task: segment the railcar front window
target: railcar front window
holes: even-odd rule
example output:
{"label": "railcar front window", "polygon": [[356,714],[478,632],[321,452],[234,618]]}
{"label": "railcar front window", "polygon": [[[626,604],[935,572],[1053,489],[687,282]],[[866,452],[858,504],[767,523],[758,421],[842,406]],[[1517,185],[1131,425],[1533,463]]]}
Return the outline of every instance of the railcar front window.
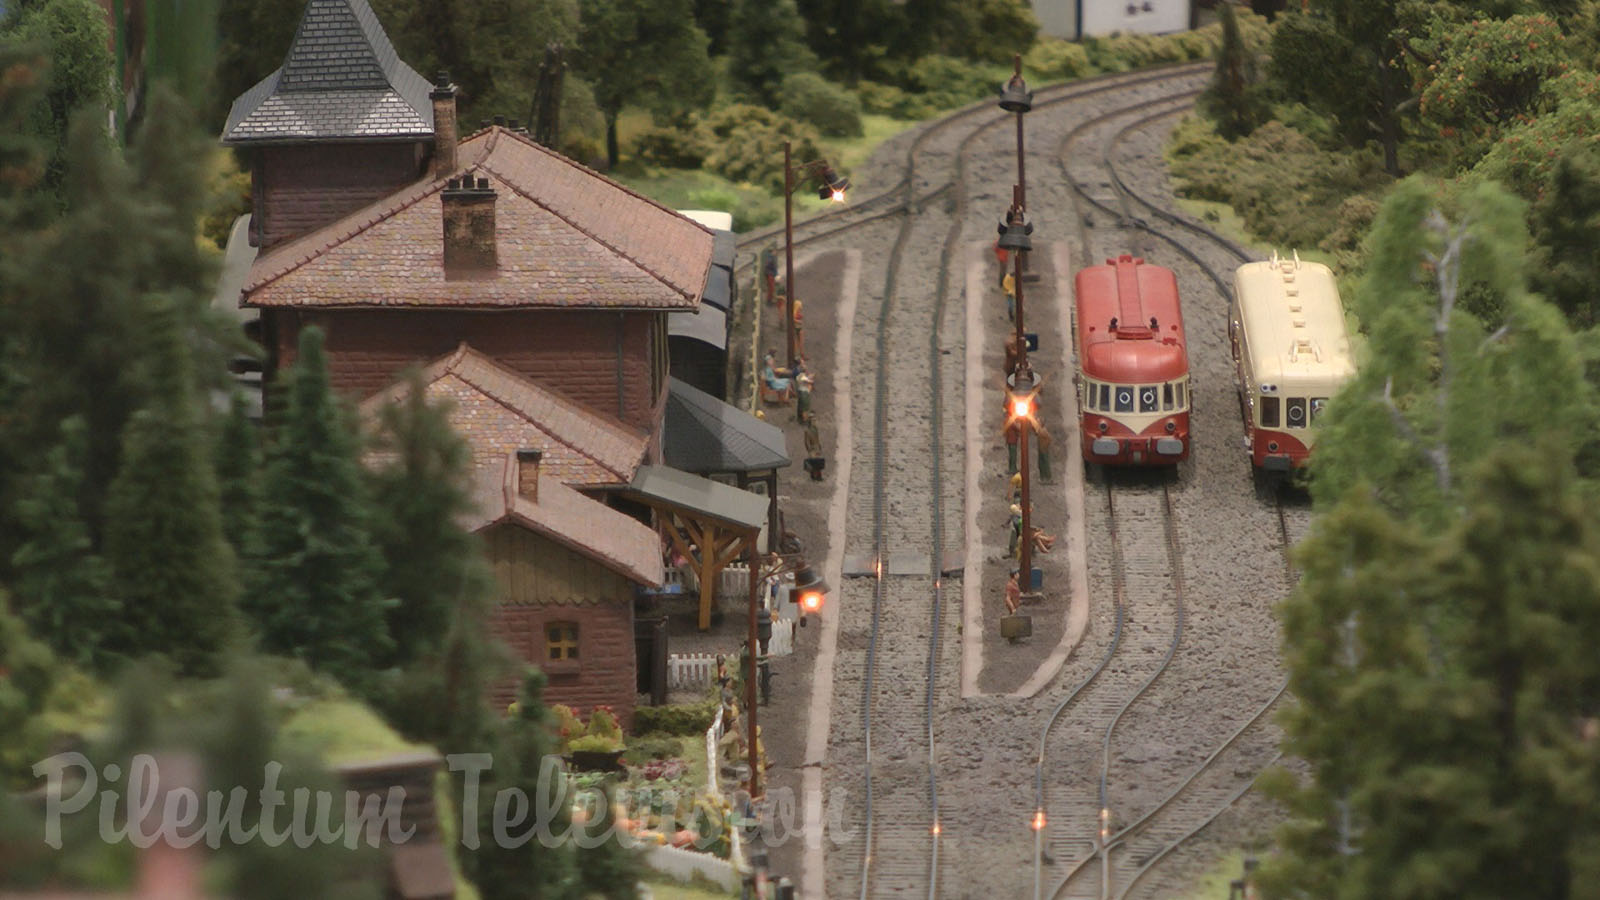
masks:
{"label": "railcar front window", "polygon": [[1318,422],[1325,408],[1328,398],[1312,398],[1310,402],[1310,422],[1314,427]]}
{"label": "railcar front window", "polygon": [[1262,396],[1260,410],[1261,426],[1271,428],[1279,427],[1279,397]]}
{"label": "railcar front window", "polygon": [[1175,384],[1175,404],[1178,409],[1183,409],[1185,405],[1185,383],[1180,381]]}
{"label": "railcar front window", "polygon": [[1119,385],[1116,389],[1115,411],[1122,413],[1132,413],[1135,408],[1134,402],[1135,388],[1130,385]]}
{"label": "railcar front window", "polygon": [[1110,396],[1110,386],[1107,384],[1099,384],[1099,400],[1096,408],[1102,411],[1106,411],[1111,409]]}
{"label": "railcar front window", "polygon": [[1083,402],[1085,409],[1091,410],[1095,409],[1096,392],[1095,385],[1091,382],[1085,383]]}
{"label": "railcar front window", "polygon": [[1163,411],[1171,411],[1174,407],[1174,396],[1172,383],[1167,383],[1163,385]]}
{"label": "railcar front window", "polygon": [[1159,395],[1156,385],[1145,385],[1140,388],[1140,412],[1148,413],[1159,411]]}
{"label": "railcar front window", "polygon": [[1302,397],[1286,398],[1286,415],[1287,425],[1292,428],[1302,428],[1307,425],[1306,416],[1306,400]]}

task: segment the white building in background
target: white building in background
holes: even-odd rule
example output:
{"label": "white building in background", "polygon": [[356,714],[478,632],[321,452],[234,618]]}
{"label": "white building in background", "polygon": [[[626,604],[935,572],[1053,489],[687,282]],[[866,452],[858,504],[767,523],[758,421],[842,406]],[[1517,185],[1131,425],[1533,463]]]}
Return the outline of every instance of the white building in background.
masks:
{"label": "white building in background", "polygon": [[1190,29],[1195,0],[1032,0],[1032,7],[1040,23],[1042,33],[1050,36],[1074,40],[1084,37],[1109,35],[1115,32],[1161,34]]}

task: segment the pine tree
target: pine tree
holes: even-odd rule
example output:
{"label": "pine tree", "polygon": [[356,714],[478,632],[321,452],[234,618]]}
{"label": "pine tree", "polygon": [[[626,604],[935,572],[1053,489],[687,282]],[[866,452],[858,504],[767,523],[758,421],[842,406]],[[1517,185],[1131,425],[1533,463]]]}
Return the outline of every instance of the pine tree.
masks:
{"label": "pine tree", "polygon": [[10,778],[24,772],[37,760],[27,758],[26,725],[44,706],[52,685],[59,674],[57,665],[48,648],[30,634],[23,620],[12,612],[9,598],[0,591],[0,656],[8,676],[0,679],[0,789],[0,795],[10,795]]}
{"label": "pine tree", "polygon": [[471,450],[450,426],[448,405],[429,403],[421,376],[412,372],[406,397],[382,409],[374,455],[387,461],[370,474],[375,511],[373,535],[386,564],[379,589],[398,602],[388,612],[389,632],[394,642],[394,662],[402,664],[438,650],[449,629],[453,611],[469,587],[481,589],[483,583],[469,584],[470,570],[482,556],[481,542],[459,526],[457,519],[474,505],[470,483]]}
{"label": "pine tree", "polygon": [[385,616],[388,605],[379,591],[382,561],[371,539],[371,505],[361,473],[358,442],[330,388],[321,330],[311,326],[300,333],[297,362],[283,390],[283,412],[268,450],[261,521],[262,562],[258,592],[248,600],[247,610],[258,625],[264,650],[300,657],[358,690],[369,689],[377,664],[392,653]]}
{"label": "pine tree", "polygon": [[1268,111],[1259,94],[1254,55],[1246,46],[1241,35],[1232,3],[1220,4],[1222,38],[1216,54],[1216,67],[1210,85],[1197,101],[1201,110],[1215,121],[1218,133],[1231,141],[1249,134],[1267,117]]}
{"label": "pine tree", "polygon": [[728,24],[728,71],[735,84],[757,104],[774,110],[780,106],[782,81],[787,75],[816,69],[817,60],[805,43],[805,25],[793,0],[734,0]]}
{"label": "pine tree", "polygon": [[591,807],[595,813],[583,824],[578,846],[577,863],[582,886],[587,897],[600,897],[606,900],[633,900],[637,895],[637,886],[643,871],[641,856],[634,837],[618,828],[615,791],[609,783],[603,783],[592,791]]}
{"label": "pine tree", "polygon": [[465,856],[463,867],[485,900],[563,900],[579,897],[574,845],[566,839],[547,847],[537,836],[518,847],[503,846],[494,839],[495,799],[500,790],[520,789],[528,797],[530,814],[540,809],[541,797],[548,799],[547,808],[553,808],[551,819],[539,827],[554,837],[566,838],[570,831],[570,789],[559,756],[551,717],[542,699],[546,678],[538,669],[527,670],[515,714],[503,723],[498,752],[494,756],[494,766],[480,784],[478,834],[480,845]]}
{"label": "pine tree", "polygon": [[1539,201],[1535,204],[1532,218],[1538,262],[1532,269],[1533,285],[1580,327],[1594,326],[1600,319],[1600,261],[1594,250],[1600,243],[1600,153],[1583,143],[1575,142],[1563,152]]}
{"label": "pine tree", "polygon": [[12,584],[17,610],[31,631],[65,660],[94,668],[106,664],[119,640],[118,619],[119,604],[110,594],[111,579],[105,561],[94,553],[78,504],[82,480],[82,460],[86,446],[85,424],[79,416],[62,421],[60,442],[47,454],[43,470],[25,480],[14,508],[14,521],[23,541],[12,556]]}
{"label": "pine tree", "polygon": [[122,609],[128,653],[166,653],[185,673],[215,671],[215,656],[237,633],[238,578],[233,551],[224,536],[211,450],[194,391],[189,352],[181,333],[180,316],[169,302],[159,301],[148,313],[145,334],[155,366],[150,379],[156,400],[132,416],[124,432],[122,466],[111,486],[106,505],[106,547]]}
{"label": "pine tree", "polygon": [[254,596],[258,578],[256,571],[261,562],[260,511],[262,496],[263,465],[257,426],[250,418],[246,398],[236,391],[231,398],[228,414],[222,419],[220,433],[216,442],[215,465],[217,476],[224,533],[237,559],[243,596]]}

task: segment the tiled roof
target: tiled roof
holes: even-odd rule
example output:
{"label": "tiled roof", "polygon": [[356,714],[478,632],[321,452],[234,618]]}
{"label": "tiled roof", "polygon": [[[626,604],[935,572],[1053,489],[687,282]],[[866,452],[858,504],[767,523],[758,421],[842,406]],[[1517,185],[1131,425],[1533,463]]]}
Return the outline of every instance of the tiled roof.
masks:
{"label": "tiled roof", "polygon": [[371,138],[431,139],[433,127],[429,82],[400,60],[367,0],[309,0],[283,65],[234,101],[222,136],[225,144]]}
{"label": "tiled roof", "polygon": [[[520,449],[543,450],[542,472],[568,485],[591,487],[629,484],[644,458],[649,436],[614,419],[599,414],[542,387],[463,344],[455,352],[429,365],[421,374],[429,399],[445,398],[452,402],[451,425],[470,445],[476,467],[499,467],[507,453]],[[371,423],[385,405],[408,396],[409,383],[401,382],[361,403],[361,413]]]}
{"label": "tiled roof", "polygon": [[788,466],[790,462],[783,431],[678,379],[672,378],[670,382],[665,418],[663,450],[666,464],[676,469],[698,474],[759,471]]}
{"label": "tiled roof", "polygon": [[245,305],[305,307],[399,306],[420,307],[529,307],[688,310],[696,308],[711,265],[713,237],[705,228],[511,131],[495,126],[464,140],[457,153],[463,169],[494,188],[498,270],[464,279],[447,279],[443,265],[442,193],[446,179],[423,181],[315,231],[279,246],[257,259],[245,284]]}
{"label": "tiled roof", "polygon": [[476,487],[477,513],[462,524],[474,532],[505,521],[521,525],[594,560],[637,583],[651,587],[662,585],[664,569],[660,537],[654,530],[635,519],[583,495],[547,475],[540,475],[536,502],[520,495],[518,488],[519,468],[514,454],[505,455],[498,466],[486,466],[478,471]]}

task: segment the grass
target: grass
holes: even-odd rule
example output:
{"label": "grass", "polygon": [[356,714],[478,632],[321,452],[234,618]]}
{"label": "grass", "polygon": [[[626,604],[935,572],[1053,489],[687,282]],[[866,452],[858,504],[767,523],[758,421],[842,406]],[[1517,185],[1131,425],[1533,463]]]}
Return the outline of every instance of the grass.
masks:
{"label": "grass", "polygon": [[281,737],[286,740],[297,742],[318,753],[328,766],[350,763],[375,760],[404,753],[430,750],[428,746],[405,741],[365,705],[350,699],[324,699],[310,701],[287,717],[282,726]]}
{"label": "grass", "polygon": [[1230,882],[1240,876],[1242,872],[1243,853],[1237,851],[1221,859],[1215,867],[1203,877],[1195,889],[1184,896],[1183,900],[1228,900]]}
{"label": "grass", "polygon": [[737,894],[725,892],[718,887],[701,880],[685,884],[658,876],[645,878],[655,900],[718,900],[729,897],[737,896]]}

